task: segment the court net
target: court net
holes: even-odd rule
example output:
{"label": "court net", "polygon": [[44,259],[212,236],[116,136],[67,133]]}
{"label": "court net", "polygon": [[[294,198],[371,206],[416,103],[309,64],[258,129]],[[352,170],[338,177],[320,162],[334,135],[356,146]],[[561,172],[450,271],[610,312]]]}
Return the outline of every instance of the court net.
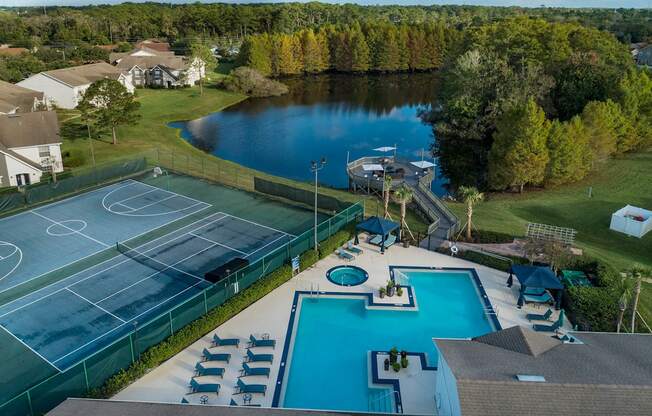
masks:
{"label": "court net", "polygon": [[167,264],[163,262],[126,245],[126,244],[120,242],[116,242],[116,248],[118,252],[129,258],[154,270],[160,273],[164,273],[174,277],[179,277],[180,274],[186,276],[200,279],[198,277],[179,269],[175,268],[173,264]]}

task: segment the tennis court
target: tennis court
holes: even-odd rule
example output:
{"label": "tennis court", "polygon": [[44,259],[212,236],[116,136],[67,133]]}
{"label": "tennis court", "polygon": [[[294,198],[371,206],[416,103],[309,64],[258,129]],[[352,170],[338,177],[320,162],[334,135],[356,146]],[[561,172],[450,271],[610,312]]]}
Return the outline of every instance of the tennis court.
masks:
{"label": "tennis court", "polygon": [[136,180],[127,180],[8,217],[0,219],[0,293],[18,286],[114,246],[116,241],[123,241],[148,232],[210,207],[208,203]]}
{"label": "tennis court", "polygon": [[59,371],[65,370],[100,348],[134,330],[139,322],[143,323],[174,305],[195,295],[211,284],[203,279],[204,273],[237,257],[244,258],[252,262],[288,242],[293,236],[285,232],[235,216],[219,212],[215,213],[135,248],[120,244],[120,255],[0,307],[0,325],[23,344]]}

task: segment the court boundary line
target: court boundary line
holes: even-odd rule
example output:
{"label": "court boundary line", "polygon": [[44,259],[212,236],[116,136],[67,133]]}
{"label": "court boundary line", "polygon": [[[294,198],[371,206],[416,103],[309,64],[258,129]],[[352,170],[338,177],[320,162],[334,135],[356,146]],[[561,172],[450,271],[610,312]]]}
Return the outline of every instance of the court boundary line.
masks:
{"label": "court boundary line", "polygon": [[193,232],[197,230],[194,230],[190,232],[189,231],[188,235],[208,242],[211,243],[215,246],[220,246],[229,250],[232,251],[239,253],[246,256],[248,254],[247,253],[238,249],[236,249],[225,244],[217,242],[208,238],[195,234]]}
{"label": "court boundary line", "polygon": [[75,230],[71,228],[60,222],[50,218],[40,213],[35,212],[31,211],[33,214],[53,223],[67,229],[73,233],[73,234],[77,234],[88,239],[101,245],[105,247],[110,247],[109,245],[103,242],[85,234],[80,231]]}
{"label": "court boundary line", "polygon": [[[142,196],[157,191],[154,189],[149,189],[149,190],[126,198],[115,202],[108,206],[110,207],[113,205],[118,204],[122,204],[122,203]],[[121,189],[125,187],[129,186],[133,183],[128,184],[130,185],[125,185],[125,186],[121,188],[117,188],[116,190]],[[106,197],[106,195],[103,199],[103,203]],[[108,195],[111,193],[107,194]]]}
{"label": "court boundary line", "polygon": [[[56,272],[77,262],[80,262],[109,249],[109,247],[107,247],[62,265],[57,268],[47,271],[22,282],[16,284],[7,288],[0,290],[0,294],[20,286],[29,282],[43,277],[48,274]],[[166,222],[154,228],[142,232],[127,239],[130,240],[140,237],[150,232],[154,232],[175,222],[180,221],[190,216],[212,207],[212,205],[204,202],[205,206],[195,211],[186,213],[179,217]],[[31,294],[36,292],[31,292],[0,306],[2,307]],[[61,280],[62,281],[71,277],[83,271],[83,270]],[[27,214],[34,210],[30,210],[16,215]],[[101,264],[111,259],[108,259],[96,264],[97,265]],[[47,285],[37,290],[41,290],[46,288],[51,285]],[[188,209],[199,205],[198,203],[187,208]],[[151,241],[155,241],[162,237],[158,237]],[[189,225],[202,220],[199,220],[187,225]],[[56,285],[57,282],[51,283]]]}
{"label": "court boundary line", "polygon": [[115,318],[124,323],[126,323],[126,321],[102,307],[93,302],[76,292],[72,290],[68,287],[66,287],[66,290],[74,295],[78,297],[95,307],[99,309],[103,312]]}
{"label": "court boundary line", "polygon": [[47,359],[42,355],[36,351],[22,340],[15,335],[1,324],[0,323],[0,328],[1,328],[12,337],[15,339],[27,348],[32,352],[51,366],[60,373],[64,372],[52,362]]}
{"label": "court boundary line", "polygon": [[263,249],[276,242],[282,238],[286,237],[290,237],[289,233],[284,235],[282,235],[268,243],[261,247],[248,254],[247,255],[246,257],[252,256],[254,254]]}
{"label": "court boundary line", "polygon": [[[125,257],[125,259],[91,274],[71,284],[65,286],[52,292],[39,297],[10,311],[4,313],[0,315],[1,318],[26,307],[75,285],[79,283],[83,282],[104,272],[112,269],[131,260],[130,258],[121,254],[119,254],[110,258],[91,267],[92,268],[96,267],[120,257],[121,256]],[[208,216],[187,225],[179,229],[150,241],[147,244],[154,242],[170,235],[184,228],[189,227],[210,217]],[[163,243],[154,246],[143,252],[146,253],[152,250],[183,237],[188,234],[184,232],[179,235]],[[25,295],[1,306],[4,307],[12,303],[25,298],[47,288],[51,285],[48,285],[34,292]],[[53,285],[67,280],[89,269],[87,268],[52,284]],[[215,222],[227,217],[224,214],[223,216],[212,221]],[[213,215],[218,215],[223,213],[214,213]]]}
{"label": "court boundary line", "polygon": [[196,202],[205,203],[205,202],[196,199],[191,197],[168,190],[163,189],[153,185],[131,179],[130,180],[135,182],[140,183],[148,187],[159,189],[178,195],[185,198]]}
{"label": "court boundary line", "polygon": [[259,226],[263,228],[266,228],[273,231],[287,235],[288,235],[294,238],[296,235],[279,230],[272,227],[268,226],[249,220],[245,219],[245,218],[233,215],[226,213],[226,215],[230,216],[230,217],[244,221],[254,225]]}

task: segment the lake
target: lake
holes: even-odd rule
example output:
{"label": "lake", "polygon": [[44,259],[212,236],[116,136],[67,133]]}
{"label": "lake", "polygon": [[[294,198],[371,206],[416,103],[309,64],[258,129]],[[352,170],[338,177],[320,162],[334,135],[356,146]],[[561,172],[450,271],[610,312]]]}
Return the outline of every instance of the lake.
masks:
{"label": "lake", "polygon": [[[310,162],[325,157],[328,163],[320,173],[320,184],[346,189],[348,182],[345,168],[348,156],[351,160],[363,156],[380,154],[372,149],[385,146],[397,146],[397,154],[417,161],[422,159],[431,160],[429,149],[433,140],[432,127],[421,120],[418,114],[429,109],[436,96],[438,88],[438,75],[433,73],[413,74],[367,75],[360,76],[337,74],[311,76],[283,80],[290,88],[290,93],[281,97],[250,99],[219,112],[191,121],[170,123],[172,127],[180,128],[182,137],[195,146],[209,153],[270,174],[302,181],[310,181],[314,177],[310,170]],[[438,175],[432,187],[436,193],[443,194],[446,180]]]}

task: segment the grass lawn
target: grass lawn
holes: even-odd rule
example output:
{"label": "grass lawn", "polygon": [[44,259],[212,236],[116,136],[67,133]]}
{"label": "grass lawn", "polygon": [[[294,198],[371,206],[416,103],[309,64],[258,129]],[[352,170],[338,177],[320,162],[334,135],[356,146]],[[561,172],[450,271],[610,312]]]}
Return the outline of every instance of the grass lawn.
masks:
{"label": "grass lawn", "polygon": [[[486,200],[474,207],[474,221],[479,229],[507,232],[516,235],[524,235],[526,225],[529,221],[573,228],[578,231],[576,245],[584,249],[585,254],[603,259],[617,268],[628,268],[636,263],[652,269],[652,232],[640,239],[609,230],[611,213],[627,204],[643,207],[648,209],[652,208],[652,152],[644,152],[609,161],[601,165],[586,179],[578,183],[549,190],[528,192],[521,195],[515,194],[488,194]],[[448,204],[461,219],[465,217],[465,207],[459,203]],[[588,188],[593,187],[592,198],[588,197]]]}
{"label": "grass lawn", "polygon": [[[193,119],[215,112],[246,99],[243,95],[227,92],[210,85],[204,87],[203,95],[200,95],[198,87],[174,90],[157,89],[137,89],[137,99],[141,104],[140,112],[141,117],[137,124],[132,126],[121,126],[118,130],[118,145],[112,145],[110,134],[105,134],[99,139],[93,139],[96,164],[132,157],[140,153],[149,152],[154,155],[153,149],[159,149],[161,154],[174,154],[175,160],[190,160],[206,169],[223,173],[210,176],[223,178],[225,170],[230,176],[236,174],[241,185],[243,181],[253,186],[253,175],[264,177],[271,176],[209,155],[189,144],[179,136],[179,131],[167,126],[169,122]],[[62,152],[74,152],[84,154],[83,163],[72,170],[86,169],[92,165],[92,161],[86,127],[80,123],[78,111],[60,111],[61,129],[64,140]],[[342,200],[356,202],[364,199],[367,215],[382,214],[382,206],[377,198],[365,197],[338,190],[323,188],[320,192],[332,195]],[[425,232],[427,226],[412,212],[408,212],[407,222],[413,232]],[[311,185],[279,178],[274,179],[312,190]],[[393,204],[391,210],[393,219],[399,218],[399,207]],[[217,72],[213,72],[210,77],[213,81],[222,76]]]}

